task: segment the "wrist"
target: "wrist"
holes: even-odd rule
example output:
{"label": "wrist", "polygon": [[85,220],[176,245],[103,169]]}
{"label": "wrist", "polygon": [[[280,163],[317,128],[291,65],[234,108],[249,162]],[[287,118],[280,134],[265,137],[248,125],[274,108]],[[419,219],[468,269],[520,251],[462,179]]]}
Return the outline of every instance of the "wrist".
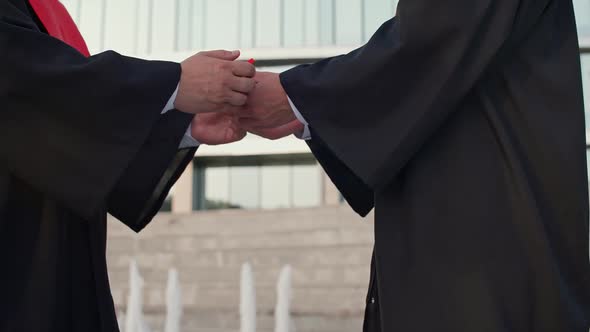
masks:
{"label": "wrist", "polygon": [[287,115],[289,120],[293,121],[297,119],[294,112],[291,101],[283,87],[280,81],[279,75],[276,75],[276,87],[279,97],[280,95],[279,104],[276,108],[278,110],[283,114]]}
{"label": "wrist", "polygon": [[180,65],[181,70],[179,83],[177,89],[176,97],[173,103],[175,109],[182,112],[189,113],[195,113],[193,112],[188,112],[190,105],[187,99],[186,91],[185,69],[185,64],[183,61]]}

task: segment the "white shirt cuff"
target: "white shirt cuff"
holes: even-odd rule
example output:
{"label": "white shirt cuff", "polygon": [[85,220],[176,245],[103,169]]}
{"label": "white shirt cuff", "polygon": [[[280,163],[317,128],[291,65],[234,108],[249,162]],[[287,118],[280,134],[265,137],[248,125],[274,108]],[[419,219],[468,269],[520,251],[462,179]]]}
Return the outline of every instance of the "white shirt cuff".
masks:
{"label": "white shirt cuff", "polygon": [[[192,148],[197,147],[201,144],[197,140],[193,138],[191,134],[192,128],[192,123],[187,129],[179,145],[179,149]],[[165,114],[169,111],[174,109],[174,103],[175,103],[179,88],[178,84],[177,87],[171,96],[161,113],[161,114]]]}
{"label": "white shirt cuff", "polygon": [[199,141],[192,137],[191,133],[192,129],[192,123],[188,128],[180,143],[179,148],[179,149],[192,148],[197,147],[201,144]]}
{"label": "white shirt cuff", "polygon": [[293,111],[297,119],[303,124],[304,124],[304,129],[301,135],[294,135],[298,138],[304,140],[311,140],[311,135],[308,122],[307,122],[297,108],[292,101],[289,96],[287,96],[289,104]]}
{"label": "white shirt cuff", "polygon": [[177,87],[171,96],[161,113],[162,114],[164,114],[171,110],[175,109],[174,105],[179,89],[179,85],[178,83]]}

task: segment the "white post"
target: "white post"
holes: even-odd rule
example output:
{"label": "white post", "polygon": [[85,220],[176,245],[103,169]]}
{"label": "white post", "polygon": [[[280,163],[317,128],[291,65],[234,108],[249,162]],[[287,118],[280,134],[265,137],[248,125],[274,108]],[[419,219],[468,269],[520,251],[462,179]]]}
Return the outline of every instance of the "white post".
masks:
{"label": "white post", "polygon": [[248,262],[242,265],[241,276],[241,286],[240,284],[241,291],[240,304],[241,332],[256,332],[256,315],[257,311],[256,306],[256,298],[252,267]]}
{"label": "white post", "polygon": [[291,328],[290,308],[290,304],[292,296],[292,268],[288,265],[281,270],[277,286],[277,302],[275,310],[275,332],[294,332]]}
{"label": "white post", "polygon": [[182,314],[182,297],[180,284],[177,270],[172,268],[169,272],[168,277],[166,296],[167,313],[165,325],[165,332],[180,332],[180,326]]}
{"label": "white post", "polygon": [[132,261],[130,264],[130,276],[129,285],[130,289],[127,304],[127,310],[125,328],[124,332],[146,332],[147,325],[144,321],[142,312],[143,298],[142,291],[144,282],[139,273],[136,261]]}

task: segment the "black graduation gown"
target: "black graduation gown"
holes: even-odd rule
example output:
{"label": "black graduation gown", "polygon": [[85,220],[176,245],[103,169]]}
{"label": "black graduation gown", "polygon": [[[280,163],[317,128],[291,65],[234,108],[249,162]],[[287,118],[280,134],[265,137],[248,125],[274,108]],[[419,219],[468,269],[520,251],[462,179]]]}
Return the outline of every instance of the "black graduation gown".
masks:
{"label": "black graduation gown", "polygon": [[159,114],[179,82],[180,66],[174,63],[152,62],[125,57],[113,52],[107,52],[88,58],[62,42],[46,35],[24,0],[0,0],[0,317],[0,331],[36,332],[55,331],[111,332],[118,330],[108,279],[105,252],[107,211],[136,231],[141,230],[157,212],[169,189],[193,157],[194,149],[178,150],[179,143],[192,117],[176,111]]}
{"label": "black graduation gown", "polygon": [[364,216],[375,206],[375,261],[365,325],[365,331],[406,332],[493,332],[506,331],[587,332],[590,325],[590,274],[588,254],[588,188],[585,154],[584,114],[578,43],[571,0],[448,0],[401,0],[396,17],[384,24],[366,45],[350,54],[295,68],[281,75],[281,83],[312,129],[311,150],[354,209]]}

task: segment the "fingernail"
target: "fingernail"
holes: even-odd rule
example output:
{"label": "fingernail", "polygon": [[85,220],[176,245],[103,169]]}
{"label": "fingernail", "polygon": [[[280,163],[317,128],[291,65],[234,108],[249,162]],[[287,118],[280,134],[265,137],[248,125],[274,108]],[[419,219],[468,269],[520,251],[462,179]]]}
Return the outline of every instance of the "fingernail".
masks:
{"label": "fingernail", "polygon": [[234,56],[239,54],[241,52],[238,50],[234,50],[233,52],[232,50],[232,55],[234,55]]}

